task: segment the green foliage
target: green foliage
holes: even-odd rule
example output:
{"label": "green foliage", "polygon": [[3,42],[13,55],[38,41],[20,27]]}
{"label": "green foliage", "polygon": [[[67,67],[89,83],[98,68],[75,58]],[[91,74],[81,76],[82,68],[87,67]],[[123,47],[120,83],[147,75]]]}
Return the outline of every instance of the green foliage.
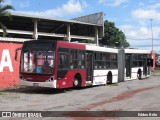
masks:
{"label": "green foliage", "polygon": [[121,46],[125,47],[129,47],[130,46],[128,42],[126,40],[125,34],[120,30],[117,28],[116,28],[114,23],[112,22],[110,22],[106,20],[104,23],[104,36],[101,41],[100,44],[109,46],[113,47],[117,46],[115,47],[123,47]]}
{"label": "green foliage", "polygon": [[160,56],[160,54],[156,53],[155,54],[156,57]]}
{"label": "green foliage", "polygon": [[12,19],[11,13],[7,10],[14,10],[14,8],[10,5],[3,5],[4,1],[5,0],[0,0],[0,27],[2,28],[3,32],[3,36],[5,37],[7,33],[7,28],[6,27],[1,20],[2,17],[8,17],[11,21]]}
{"label": "green foliage", "polygon": [[4,95],[4,92],[2,91],[0,91],[0,95]]}
{"label": "green foliage", "polygon": [[80,43],[93,43],[93,41],[89,40],[81,40]]}
{"label": "green foliage", "polygon": [[94,42],[95,41],[84,39],[85,40],[76,39],[72,38],[71,41],[72,42],[77,42],[78,41],[80,43],[88,43],[93,44]]}

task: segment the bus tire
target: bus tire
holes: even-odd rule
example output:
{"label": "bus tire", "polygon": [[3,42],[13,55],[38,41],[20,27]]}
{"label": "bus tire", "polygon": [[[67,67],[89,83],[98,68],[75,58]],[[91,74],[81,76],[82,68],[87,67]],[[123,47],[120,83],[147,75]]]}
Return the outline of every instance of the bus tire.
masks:
{"label": "bus tire", "polygon": [[107,75],[107,84],[112,84],[112,72],[110,70]]}
{"label": "bus tire", "polygon": [[137,73],[137,77],[139,80],[142,79],[142,73],[140,68]]}
{"label": "bus tire", "polygon": [[76,74],[73,81],[73,87],[80,87],[81,85],[81,75],[80,74]]}

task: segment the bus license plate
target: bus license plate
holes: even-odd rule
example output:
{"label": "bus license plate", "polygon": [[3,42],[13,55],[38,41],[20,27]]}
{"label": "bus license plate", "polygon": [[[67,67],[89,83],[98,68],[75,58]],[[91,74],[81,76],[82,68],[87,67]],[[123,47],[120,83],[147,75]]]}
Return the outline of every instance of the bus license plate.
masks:
{"label": "bus license plate", "polygon": [[33,86],[39,86],[39,83],[33,83]]}

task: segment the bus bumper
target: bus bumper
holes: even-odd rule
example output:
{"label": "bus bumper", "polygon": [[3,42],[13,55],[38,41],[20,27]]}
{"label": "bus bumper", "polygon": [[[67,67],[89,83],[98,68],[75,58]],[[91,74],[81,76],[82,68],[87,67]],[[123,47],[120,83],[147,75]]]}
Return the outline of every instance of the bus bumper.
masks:
{"label": "bus bumper", "polygon": [[52,88],[56,88],[56,80],[45,82],[33,82],[20,79],[20,86],[27,86],[40,87],[45,87]]}

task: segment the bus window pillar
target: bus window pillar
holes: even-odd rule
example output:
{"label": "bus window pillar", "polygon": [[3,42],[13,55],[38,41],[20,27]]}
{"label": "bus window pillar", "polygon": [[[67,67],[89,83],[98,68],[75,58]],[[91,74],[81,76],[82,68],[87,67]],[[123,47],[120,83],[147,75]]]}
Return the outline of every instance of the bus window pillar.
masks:
{"label": "bus window pillar", "polygon": [[37,40],[38,38],[38,20],[36,19],[33,20],[34,24],[34,27],[33,38]]}
{"label": "bus window pillar", "polygon": [[98,27],[95,27],[95,42],[97,46],[99,44],[98,37]]}
{"label": "bus window pillar", "polygon": [[71,40],[70,31],[70,24],[67,24],[67,39],[70,43]]}

